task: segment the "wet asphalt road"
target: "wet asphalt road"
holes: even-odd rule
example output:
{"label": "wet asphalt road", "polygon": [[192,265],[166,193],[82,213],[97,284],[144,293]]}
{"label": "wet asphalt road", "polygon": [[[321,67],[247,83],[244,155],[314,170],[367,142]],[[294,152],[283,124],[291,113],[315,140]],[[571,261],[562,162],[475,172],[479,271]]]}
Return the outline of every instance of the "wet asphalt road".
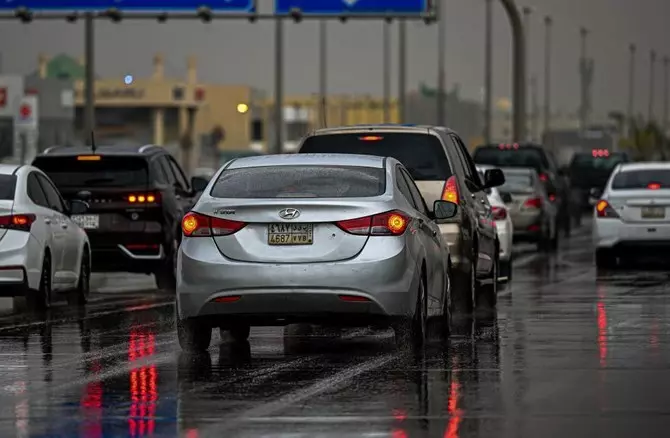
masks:
{"label": "wet asphalt road", "polygon": [[137,292],[115,280],[104,285],[84,314],[59,306],[42,318],[21,315],[0,317],[0,437],[290,437],[543,437],[593,437],[668,436],[670,423],[670,362],[668,313],[670,277],[665,271],[645,272],[625,271],[597,278],[586,229],[562,245],[559,255],[525,254],[518,259],[513,283],[500,300],[495,321],[468,321],[449,342],[434,341],[422,352],[397,351],[390,333],[350,332],[341,338],[289,339],[285,347],[281,328],[253,329],[250,345],[235,345],[216,338],[208,356],[192,357],[181,354],[174,331],[172,299],[151,290]]}

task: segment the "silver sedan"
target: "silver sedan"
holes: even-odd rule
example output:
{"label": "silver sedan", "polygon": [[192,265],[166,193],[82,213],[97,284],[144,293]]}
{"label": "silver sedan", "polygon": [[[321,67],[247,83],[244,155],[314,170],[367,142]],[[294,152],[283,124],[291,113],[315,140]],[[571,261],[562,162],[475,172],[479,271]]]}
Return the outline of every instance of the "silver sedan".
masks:
{"label": "silver sedan", "polygon": [[435,320],[445,331],[449,328],[450,266],[449,250],[435,221],[456,215],[457,204],[438,200],[430,213],[413,181],[400,171],[402,165],[393,158],[352,155],[303,154],[252,157],[233,160],[216,173],[193,209],[182,221],[183,238],[178,256],[177,277],[177,328],[180,345],[184,350],[199,351],[209,348],[213,327],[229,331],[235,341],[246,341],[252,327],[299,323],[344,327],[394,327],[398,343],[420,345],[425,339],[427,323]]}

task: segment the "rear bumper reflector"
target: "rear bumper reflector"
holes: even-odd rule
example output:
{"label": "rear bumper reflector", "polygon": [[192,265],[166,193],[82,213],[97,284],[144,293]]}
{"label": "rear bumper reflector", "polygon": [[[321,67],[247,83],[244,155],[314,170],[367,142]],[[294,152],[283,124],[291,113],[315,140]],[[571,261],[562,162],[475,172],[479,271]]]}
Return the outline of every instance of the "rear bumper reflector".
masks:
{"label": "rear bumper reflector", "polygon": [[365,297],[352,295],[339,295],[339,299],[343,301],[350,302],[370,302],[371,300]]}
{"label": "rear bumper reflector", "polygon": [[211,301],[213,302],[220,303],[230,303],[239,301],[241,298],[241,296],[237,295],[233,296],[227,296],[215,298]]}

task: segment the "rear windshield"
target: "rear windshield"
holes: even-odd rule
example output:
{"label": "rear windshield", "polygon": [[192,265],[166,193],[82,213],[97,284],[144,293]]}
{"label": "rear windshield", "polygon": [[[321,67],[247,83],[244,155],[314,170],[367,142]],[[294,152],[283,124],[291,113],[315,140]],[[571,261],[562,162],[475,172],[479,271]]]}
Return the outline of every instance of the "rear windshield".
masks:
{"label": "rear windshield", "polygon": [[142,186],[148,184],[148,173],[147,162],[142,158],[130,156],[100,156],[99,162],[88,159],[80,159],[76,156],[68,156],[66,157],[39,157],[35,159],[33,165],[46,173],[59,188],[66,187],[89,187],[93,188],[100,187],[121,187]]}
{"label": "rear windshield", "polygon": [[399,161],[406,167],[413,178],[418,181],[446,181],[452,174],[448,159],[441,143],[438,138],[432,135],[408,133],[377,133],[370,135],[359,133],[357,134],[341,134],[313,136],[306,139],[298,153],[331,153],[358,154],[393,157]]}
{"label": "rear windshield", "polygon": [[618,173],[614,178],[612,185],[612,189],[621,190],[648,189],[650,187],[664,189],[670,189],[670,169],[650,169],[646,170],[625,171]]}
{"label": "rear windshield", "polygon": [[594,156],[591,154],[579,154],[575,155],[571,163],[570,167],[572,171],[586,170],[590,170],[611,172],[618,164],[628,161],[625,154],[621,153],[612,153],[608,156]]}
{"label": "rear windshield", "polygon": [[505,181],[504,185],[500,187],[499,191],[510,192],[529,192],[534,191],[534,185],[533,180],[531,175],[525,174],[511,174],[507,173],[505,176]]}
{"label": "rear windshield", "polygon": [[386,174],[384,169],[378,168],[351,166],[278,166],[276,167],[258,167],[234,169],[222,172],[212,189],[211,196],[219,198],[346,198],[371,197],[382,195],[386,189]]}
{"label": "rear windshield", "polygon": [[16,175],[0,175],[0,200],[13,200],[15,192],[16,184]]}
{"label": "rear windshield", "polygon": [[544,154],[539,148],[521,147],[517,149],[511,148],[487,147],[479,147],[474,151],[473,158],[477,164],[489,165],[497,167],[523,167],[532,168],[539,171],[548,167],[548,163]]}

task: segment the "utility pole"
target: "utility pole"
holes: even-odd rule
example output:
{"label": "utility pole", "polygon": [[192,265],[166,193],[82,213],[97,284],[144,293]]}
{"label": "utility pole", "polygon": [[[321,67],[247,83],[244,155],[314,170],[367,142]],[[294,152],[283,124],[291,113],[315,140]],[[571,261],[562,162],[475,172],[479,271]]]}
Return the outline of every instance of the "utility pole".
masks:
{"label": "utility pole", "polygon": [[580,119],[580,132],[583,137],[589,122],[590,101],[590,92],[592,76],[592,69],[593,65],[590,59],[587,58],[587,40],[589,33],[588,29],[582,27],[580,30],[581,45],[579,66],[580,80],[580,97],[579,117]]}
{"label": "utility pole", "polygon": [[446,31],[446,23],[445,14],[443,13],[444,3],[437,3],[437,10],[438,17],[437,28],[437,42],[438,82],[437,110],[436,113],[437,125],[442,126],[446,124],[446,107],[447,103],[446,88]]}
{"label": "utility pole", "polygon": [[510,22],[512,32],[513,44],[513,116],[514,120],[513,125],[513,141],[523,141],[526,137],[525,114],[526,116],[525,107],[526,101],[525,96],[527,89],[524,75],[525,69],[525,44],[524,31],[521,16],[514,0],[500,0],[503,6]]}
{"label": "utility pole", "polygon": [[319,123],[322,128],[327,127],[327,21],[322,19],[319,23],[319,43],[320,48],[319,59]]}
{"label": "utility pole", "polygon": [[407,62],[406,56],[407,56],[406,50],[407,40],[407,24],[405,19],[401,18],[399,21],[399,65],[398,88],[399,115],[400,123],[406,123],[406,84]]}
{"label": "utility pole", "polygon": [[87,13],[85,17],[85,80],[84,87],[85,91],[84,126],[83,138],[84,144],[90,143],[96,126],[95,113],[95,46],[94,23],[94,17],[92,13]]}
{"label": "utility pole", "polygon": [[545,25],[545,38],[544,81],[544,132],[545,134],[551,129],[551,30],[553,22],[552,18],[550,16],[546,16],[544,21]]}
{"label": "utility pole", "polygon": [[532,75],[530,79],[531,106],[532,115],[531,118],[531,142],[541,142],[538,130],[539,121],[538,112],[539,114],[538,99],[538,83],[536,75]]}
{"label": "utility pole", "polygon": [[666,152],[668,144],[668,137],[667,139],[669,124],[668,118],[669,116],[669,92],[670,94],[669,85],[669,75],[670,59],[667,55],[663,59],[663,111],[662,115],[663,119],[661,124],[662,128],[663,156],[665,157]]}
{"label": "utility pole", "polygon": [[655,76],[656,52],[652,49],[650,52],[650,62],[649,85],[649,89],[648,112],[648,122],[650,123],[654,122],[654,106]]}
{"label": "utility pole", "polygon": [[485,144],[490,144],[492,141],[492,122],[493,116],[492,99],[492,47],[493,43],[492,20],[492,0],[485,0],[485,75],[484,84],[485,92],[484,101],[485,123],[484,138]]}
{"label": "utility pole", "polygon": [[275,128],[275,138],[274,153],[282,153],[284,149],[283,144],[284,119],[283,114],[284,86],[283,68],[284,66],[284,37],[283,20],[280,16],[275,19],[275,100],[274,104]]}
{"label": "utility pole", "polygon": [[631,137],[632,133],[632,127],[634,116],[635,75],[636,48],[636,44],[629,44],[629,72],[628,93],[627,116],[626,127],[627,125],[627,137]]}
{"label": "utility pole", "polygon": [[390,112],[391,106],[391,68],[392,70],[391,61],[391,20],[385,20],[383,24],[383,117],[384,123],[391,123],[391,117]]}
{"label": "utility pole", "polygon": [[528,7],[523,7],[522,11],[524,18],[524,26],[526,42],[526,65],[525,76],[526,82],[530,84],[529,87],[529,95],[531,96],[531,100],[528,104],[526,114],[526,125],[531,126],[530,141],[534,141],[534,119],[535,117],[533,103],[532,99],[534,91],[532,88],[533,87],[532,80],[529,81],[530,77],[531,41],[531,24],[532,8]]}

